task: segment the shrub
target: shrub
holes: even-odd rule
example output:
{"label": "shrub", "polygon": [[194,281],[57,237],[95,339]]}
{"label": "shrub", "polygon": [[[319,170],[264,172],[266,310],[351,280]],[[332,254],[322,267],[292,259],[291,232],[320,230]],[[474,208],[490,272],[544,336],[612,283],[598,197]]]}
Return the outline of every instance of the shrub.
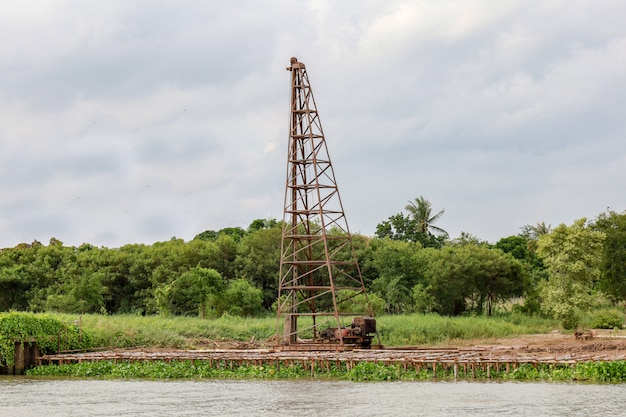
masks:
{"label": "shrub", "polygon": [[91,337],[89,333],[81,331],[76,325],[62,322],[47,315],[11,312],[0,314],[0,366],[10,366],[14,364],[15,341],[35,342],[42,353],[56,351],[59,347],[61,350],[78,349],[91,346]]}
{"label": "shrub", "polygon": [[263,310],[263,300],[262,291],[254,286],[244,279],[237,279],[230,282],[224,292],[219,303],[220,310],[234,316],[242,316],[247,317],[261,314]]}
{"label": "shrub", "polygon": [[561,324],[565,330],[571,330],[575,329],[580,325],[581,317],[578,311],[574,309],[569,309],[560,315]]}
{"label": "shrub", "polygon": [[590,327],[598,329],[607,329],[622,328],[624,321],[624,316],[623,312],[617,309],[611,309],[607,310],[602,310],[595,313],[591,316]]}

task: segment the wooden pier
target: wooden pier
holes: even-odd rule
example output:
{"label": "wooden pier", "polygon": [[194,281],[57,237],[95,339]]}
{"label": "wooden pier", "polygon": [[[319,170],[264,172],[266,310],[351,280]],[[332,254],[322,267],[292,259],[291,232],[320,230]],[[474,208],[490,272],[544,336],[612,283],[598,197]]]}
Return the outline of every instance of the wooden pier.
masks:
{"label": "wooden pier", "polygon": [[328,351],[295,351],[272,349],[176,350],[118,350],[97,352],[45,355],[39,358],[39,364],[65,364],[89,361],[133,362],[138,361],[207,361],[216,365],[227,367],[261,365],[288,366],[299,365],[306,369],[310,369],[313,377],[315,369],[330,369],[330,364],[343,365],[349,370],[361,362],[366,362],[400,366],[405,369],[414,368],[417,372],[424,369],[431,370],[436,378],[437,369],[454,370],[454,376],[460,371],[465,375],[475,376],[478,371],[489,378],[492,372],[510,371],[524,364],[530,364],[536,367],[541,364],[574,366],[580,362],[626,360],[626,354],[616,356],[609,353],[574,353],[555,355],[543,352],[535,355],[524,354],[510,355],[494,354],[493,350],[477,348],[419,349],[367,349],[338,352]]}

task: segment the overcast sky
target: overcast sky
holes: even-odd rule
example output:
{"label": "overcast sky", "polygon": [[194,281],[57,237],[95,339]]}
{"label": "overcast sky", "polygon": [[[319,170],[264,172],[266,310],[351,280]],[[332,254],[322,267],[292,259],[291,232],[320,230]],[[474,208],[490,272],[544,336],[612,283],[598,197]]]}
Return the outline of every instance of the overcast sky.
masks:
{"label": "overcast sky", "polygon": [[306,64],[351,231],[372,236],[378,223],[403,210],[408,201],[422,195],[445,213],[437,224],[456,238],[464,231],[491,242],[519,233],[522,226],[542,221],[553,226],[583,217],[594,218],[608,207],[620,213],[626,209],[626,3],[622,0],[482,1],[384,0],[239,1],[73,0],[1,0],[0,11],[0,248],[55,237],[68,245],[122,246],[127,243],[152,243],[176,237],[188,240],[205,230],[248,225],[256,218],[282,218],[288,135],[290,73],[284,70],[293,55]]}

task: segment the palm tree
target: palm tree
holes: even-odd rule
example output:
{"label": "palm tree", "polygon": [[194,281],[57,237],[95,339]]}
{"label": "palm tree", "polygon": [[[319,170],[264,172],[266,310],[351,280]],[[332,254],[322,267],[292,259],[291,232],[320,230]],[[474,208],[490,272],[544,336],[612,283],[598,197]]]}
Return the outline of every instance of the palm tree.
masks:
{"label": "palm tree", "polygon": [[421,196],[412,201],[409,201],[405,208],[405,209],[416,223],[419,229],[419,232],[426,236],[431,235],[436,235],[444,237],[448,237],[448,233],[443,229],[433,225],[444,213],[443,209],[434,215],[432,215],[432,205],[428,200]]}
{"label": "palm tree", "polygon": [[552,230],[551,225],[546,225],[545,222],[540,222],[542,223],[538,223],[533,227],[533,231],[534,231],[536,236],[539,237],[546,234],[550,234]]}
{"label": "palm tree", "polygon": [[542,223],[537,222],[536,225],[527,225],[522,227],[522,235],[526,237],[531,240],[538,240],[541,236],[546,234],[550,234],[552,230],[551,225],[546,225],[545,222],[540,222]]}

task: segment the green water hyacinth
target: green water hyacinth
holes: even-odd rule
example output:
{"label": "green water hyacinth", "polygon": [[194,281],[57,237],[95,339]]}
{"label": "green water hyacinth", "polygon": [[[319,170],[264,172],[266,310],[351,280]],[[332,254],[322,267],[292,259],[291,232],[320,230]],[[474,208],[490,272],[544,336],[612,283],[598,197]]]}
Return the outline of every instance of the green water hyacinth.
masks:
{"label": "green water hyacinth", "polygon": [[[185,361],[148,361],[122,362],[104,361],[42,366],[28,370],[26,375],[37,376],[57,376],[113,378],[186,379],[282,379],[315,378],[331,378],[358,381],[398,381],[453,380],[455,375],[452,367],[437,366],[435,375],[432,368],[424,368],[418,369],[373,362],[360,362],[350,369],[344,364],[331,364],[327,368],[314,364],[312,368],[301,364],[286,365],[234,365],[218,362],[183,360]],[[562,382],[583,381],[598,383],[626,383],[626,361],[613,361],[611,362],[584,362],[575,366],[542,364],[535,366],[528,364],[521,365],[507,372],[503,369],[490,372],[491,379],[527,381],[558,381]],[[484,371],[464,369],[460,366],[457,370],[457,378],[469,380],[486,380],[487,375]]]}

